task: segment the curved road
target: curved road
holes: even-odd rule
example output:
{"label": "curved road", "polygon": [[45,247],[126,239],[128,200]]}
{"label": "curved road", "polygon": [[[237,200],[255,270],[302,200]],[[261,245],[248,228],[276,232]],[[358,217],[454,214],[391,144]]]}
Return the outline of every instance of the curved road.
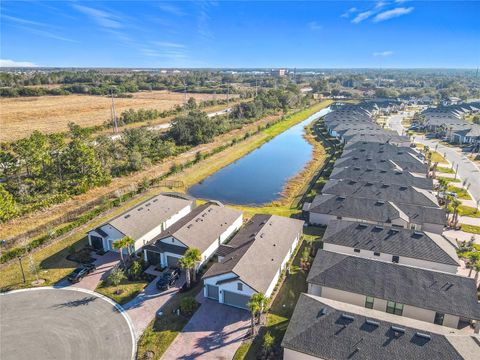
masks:
{"label": "curved road", "polygon": [[24,291],[16,291],[0,295],[0,359],[5,360],[30,360],[73,359],[71,360],[108,359],[131,360],[135,353],[135,341],[130,323],[124,314],[119,313],[114,303],[91,292],[75,289],[36,288]]}
{"label": "curved road", "polygon": [[[467,181],[467,184],[470,184],[469,191],[476,201],[480,200],[480,169],[475,163],[468,159],[466,155],[462,153],[462,149],[457,147],[448,147],[441,144],[435,139],[425,139],[424,136],[414,138],[416,142],[426,145],[433,149],[438,146],[436,150],[441,154],[456,168],[458,163],[458,174],[461,179]],[[395,130],[400,134],[405,131],[400,121],[409,113],[401,114],[391,116],[387,120],[387,126]]]}

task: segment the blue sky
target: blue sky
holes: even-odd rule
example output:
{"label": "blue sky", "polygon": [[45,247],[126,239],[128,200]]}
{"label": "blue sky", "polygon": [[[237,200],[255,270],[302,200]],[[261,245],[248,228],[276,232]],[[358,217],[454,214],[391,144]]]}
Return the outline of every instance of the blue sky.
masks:
{"label": "blue sky", "polygon": [[1,1],[1,39],[0,66],[17,65],[99,67],[311,67],[319,68],[362,67],[450,67],[475,68],[480,65],[480,1],[319,1],[300,2],[180,1],[164,2],[142,1]]}

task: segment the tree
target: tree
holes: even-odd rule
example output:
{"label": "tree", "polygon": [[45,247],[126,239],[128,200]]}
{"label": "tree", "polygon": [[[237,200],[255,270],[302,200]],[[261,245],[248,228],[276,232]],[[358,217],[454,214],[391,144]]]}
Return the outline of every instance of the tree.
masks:
{"label": "tree", "polygon": [[126,236],[122,239],[124,243],[124,247],[127,249],[127,253],[131,256],[131,251],[135,244],[135,240],[129,236]]}
{"label": "tree", "polygon": [[125,263],[123,253],[123,248],[127,247],[126,246],[126,243],[125,238],[120,239],[116,240],[112,243],[112,247],[118,251],[119,251],[121,257],[121,261],[124,267],[125,265]]}
{"label": "tree", "polygon": [[107,278],[107,282],[111,285],[116,287],[116,289],[115,293],[117,294],[119,293],[119,289],[118,287],[122,281],[124,281],[126,278],[125,274],[123,270],[117,267],[111,271],[111,272]]}
{"label": "tree", "polygon": [[0,222],[6,221],[14,217],[18,212],[18,211],[14,197],[6,190],[4,185],[0,183]]}
{"label": "tree", "polygon": [[185,256],[183,256],[179,261],[179,266],[185,270],[186,276],[186,282],[187,288],[190,288],[191,285],[190,274],[191,269],[195,266],[195,264],[192,258]]}
{"label": "tree", "polygon": [[263,339],[262,347],[265,355],[267,356],[273,346],[275,341],[275,337],[273,337],[269,331],[267,331]]}
{"label": "tree", "polygon": [[251,334],[254,335],[255,333],[255,320],[258,314],[260,314],[263,310],[267,303],[267,298],[261,293],[256,293],[251,296],[250,300],[247,304],[247,305],[251,312]]}
{"label": "tree", "polygon": [[188,315],[192,314],[195,309],[197,305],[197,303],[194,297],[190,296],[189,296],[182,298],[180,305],[180,309],[182,313]]}
{"label": "tree", "polygon": [[452,221],[453,227],[456,227],[458,223],[459,209],[458,211],[460,204],[461,206],[461,201],[455,198],[452,198],[451,202],[450,200],[450,206],[451,206],[453,210],[453,214]]}
{"label": "tree", "polygon": [[185,252],[184,257],[189,257],[193,263],[192,272],[193,276],[192,277],[193,282],[195,283],[196,281],[196,263],[200,261],[201,261],[201,252],[199,249],[195,248],[190,248]]}
{"label": "tree", "polygon": [[133,262],[131,267],[130,267],[129,271],[131,275],[134,280],[138,280],[142,274],[143,268],[141,260],[137,260]]}

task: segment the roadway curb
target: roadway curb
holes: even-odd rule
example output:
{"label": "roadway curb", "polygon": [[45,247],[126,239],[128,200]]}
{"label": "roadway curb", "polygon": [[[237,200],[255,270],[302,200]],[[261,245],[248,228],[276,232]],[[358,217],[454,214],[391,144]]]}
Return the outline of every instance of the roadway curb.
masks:
{"label": "roadway curb", "polygon": [[93,291],[85,289],[72,286],[68,287],[56,288],[52,286],[47,286],[43,287],[31,288],[14,290],[7,292],[0,293],[0,297],[5,296],[12,294],[24,292],[36,291],[47,290],[60,290],[75,291],[84,293],[95,296],[107,302],[115,307],[119,312],[123,316],[127,323],[129,328],[132,341],[132,353],[131,360],[135,360],[136,356],[137,341],[136,338],[136,331],[134,325],[126,311],[122,306],[111,299],[103,295]]}

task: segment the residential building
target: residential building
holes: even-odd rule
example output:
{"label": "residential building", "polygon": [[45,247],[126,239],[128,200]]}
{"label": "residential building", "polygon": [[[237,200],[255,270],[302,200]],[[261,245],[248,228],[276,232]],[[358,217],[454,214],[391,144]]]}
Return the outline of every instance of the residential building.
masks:
{"label": "residential building", "polygon": [[231,241],[219,248],[219,263],[213,264],[203,277],[205,297],[213,299],[225,304],[246,309],[251,296],[256,293],[261,293],[268,297],[272,295],[273,290],[299,242],[301,238],[304,221],[272,215],[257,214],[233,237]]}
{"label": "residential building", "polygon": [[148,242],[167,228],[192,211],[195,205],[195,200],[180,194],[161,194],[148,199],[116,217],[92,230],[87,233],[89,244],[96,249],[108,251],[117,251],[112,245],[114,242],[127,236],[131,237],[135,242],[131,250],[137,252]]}
{"label": "residential building", "polygon": [[144,248],[144,259],[153,265],[159,265],[162,267],[174,267],[178,266],[178,261],[184,254],[188,248],[195,248],[201,251],[201,260],[197,264],[197,268],[207,262],[214,254],[220,245],[226,241],[242,226],[243,218],[242,212],[231,208],[225,207],[219,203],[208,202],[196,208],[174,224],[166,229],[150,241]]}
{"label": "residential building", "polygon": [[480,321],[480,306],[477,299],[477,287],[474,279],[442,272],[401,265],[396,263],[398,259],[392,257],[392,263],[347,255],[319,249],[307,278],[308,286],[308,293],[314,295],[386,312],[393,314],[453,328],[465,326],[473,320]]}
{"label": "residential building", "polygon": [[333,360],[347,360],[351,359],[364,360],[382,359],[401,360],[433,359],[438,360],[476,360],[480,351],[480,345],[478,337],[438,325],[430,324],[421,321],[393,315],[379,311],[306,294],[301,294],[282,342],[284,350],[283,360],[314,360],[318,359]]}

